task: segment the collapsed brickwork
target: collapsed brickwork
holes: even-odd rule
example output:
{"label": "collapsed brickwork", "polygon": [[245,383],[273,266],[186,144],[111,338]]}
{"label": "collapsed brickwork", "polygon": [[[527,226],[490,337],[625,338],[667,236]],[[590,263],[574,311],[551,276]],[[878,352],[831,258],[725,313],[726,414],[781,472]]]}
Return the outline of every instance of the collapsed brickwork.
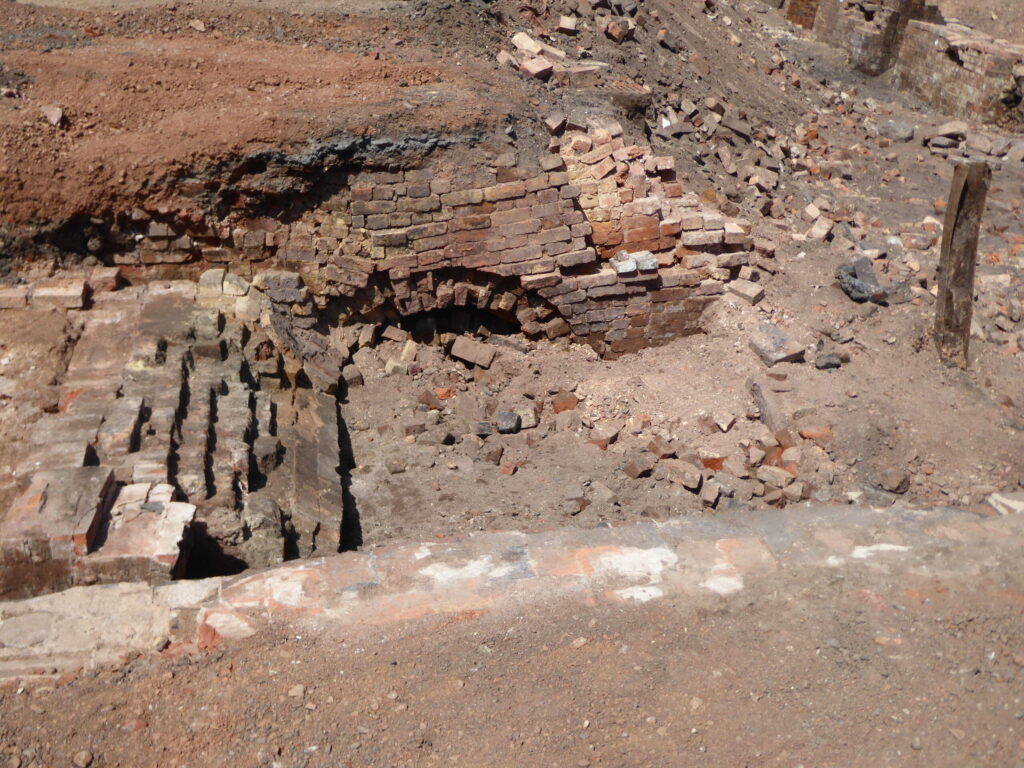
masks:
{"label": "collapsed brickwork", "polygon": [[65,311],[81,329],[69,352],[70,363],[56,390],[56,412],[41,414],[22,443],[21,459],[11,470],[20,492],[0,515],[0,598],[17,598],[89,583],[137,580],[154,581],[227,572],[340,549],[345,507],[341,473],[345,460],[340,441],[337,398],[310,388],[296,389],[267,334],[246,327],[223,310],[235,297],[189,281],[153,281],[144,286],[120,287],[107,268],[82,275],[0,290],[0,305],[30,311]]}
{"label": "collapsed brickwork", "polygon": [[[627,144],[617,122],[596,120],[578,124],[562,120],[552,129],[561,136],[536,169],[518,165],[514,153],[491,159],[489,166],[469,172],[426,167],[397,171],[353,171],[344,186],[292,221],[230,214],[220,221],[151,221],[140,224],[139,248],[116,256],[132,273],[191,274],[216,266],[247,280],[267,270],[301,275],[300,285],[273,278],[239,300],[237,312],[246,321],[265,320],[276,327],[298,355],[335,369],[325,375],[335,377],[344,357],[332,356],[321,326],[358,320],[375,322],[465,305],[513,317],[528,336],[570,336],[611,357],[697,331],[702,309],[733,282],[737,290],[757,293],[756,251],[748,222],[729,218],[688,191],[675,176],[673,158],[652,156],[648,148]],[[769,244],[760,243],[760,257],[772,254]]]}
{"label": "collapsed brickwork", "polygon": [[1024,46],[1011,45],[959,24],[944,25],[915,21],[908,26],[896,66],[896,76],[900,87],[914,92],[939,109],[951,114],[998,125],[1010,130],[1020,130],[1024,125]]}

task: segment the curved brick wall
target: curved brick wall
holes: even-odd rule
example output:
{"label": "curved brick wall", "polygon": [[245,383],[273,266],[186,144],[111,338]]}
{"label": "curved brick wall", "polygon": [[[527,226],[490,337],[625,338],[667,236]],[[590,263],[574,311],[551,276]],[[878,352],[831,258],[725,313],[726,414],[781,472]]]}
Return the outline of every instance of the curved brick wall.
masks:
{"label": "curved brick wall", "polygon": [[[174,277],[218,266],[249,281],[262,271],[274,277],[255,281],[257,289],[239,299],[237,313],[245,319],[270,321],[272,316],[302,357],[325,353],[323,313],[328,309],[332,324],[349,319],[379,320],[454,306],[473,306],[514,316],[528,335],[571,336],[613,356],[696,331],[703,308],[737,278],[757,278],[749,265],[755,253],[748,222],[728,218],[687,190],[675,176],[673,158],[652,156],[647,147],[627,144],[618,123],[594,120],[583,126],[569,122],[537,165],[519,166],[512,152],[467,172],[436,166],[393,172],[352,172],[338,191],[288,224],[278,219],[229,216],[218,222],[140,222],[139,248],[117,258],[131,273]],[[289,282],[287,274],[301,275],[301,285]]]}

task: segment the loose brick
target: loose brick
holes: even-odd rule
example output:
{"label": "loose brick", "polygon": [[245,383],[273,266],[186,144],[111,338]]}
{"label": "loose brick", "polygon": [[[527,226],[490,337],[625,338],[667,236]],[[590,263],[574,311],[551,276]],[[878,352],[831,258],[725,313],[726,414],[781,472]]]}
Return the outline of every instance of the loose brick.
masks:
{"label": "loose brick", "polygon": [[523,276],[521,279],[521,284],[525,289],[534,290],[556,286],[562,281],[562,275],[557,272],[549,272],[533,275]]}
{"label": "loose brick", "polygon": [[564,253],[557,256],[557,262],[560,267],[565,268],[591,263],[597,260],[597,254],[593,248],[586,248],[586,249]]}

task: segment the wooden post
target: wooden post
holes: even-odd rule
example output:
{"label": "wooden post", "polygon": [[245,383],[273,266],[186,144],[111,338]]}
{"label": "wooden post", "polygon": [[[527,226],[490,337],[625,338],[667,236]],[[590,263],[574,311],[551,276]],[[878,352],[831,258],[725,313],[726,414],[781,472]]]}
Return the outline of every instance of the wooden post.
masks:
{"label": "wooden post", "polygon": [[935,338],[940,358],[947,364],[967,368],[969,363],[968,353],[973,305],[975,272],[980,225],[991,178],[991,169],[986,162],[973,162],[955,167],[951,190],[945,218],[938,278],[938,291],[935,326]]}

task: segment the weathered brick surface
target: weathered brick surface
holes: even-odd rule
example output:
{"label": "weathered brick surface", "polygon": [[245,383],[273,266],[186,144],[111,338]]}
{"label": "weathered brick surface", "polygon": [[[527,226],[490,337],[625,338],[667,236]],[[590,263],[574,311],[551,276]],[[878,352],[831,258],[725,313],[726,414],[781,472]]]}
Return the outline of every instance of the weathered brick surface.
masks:
{"label": "weathered brick surface", "polygon": [[893,66],[908,24],[912,20],[936,21],[941,18],[938,8],[924,0],[879,0],[869,3],[840,0],[790,0],[786,13],[790,21],[806,28],[812,28],[819,38],[848,52],[851,64],[857,69],[872,75],[880,74]]}
{"label": "weathered brick surface", "polygon": [[945,112],[971,119],[1000,124],[1012,130],[1020,130],[1024,125],[1024,107],[1018,100],[1024,87],[1024,47],[996,40],[981,33],[956,24],[943,25],[914,21],[908,26],[896,65],[896,76],[901,88],[913,91],[937,108]]}
{"label": "weathered brick surface", "polygon": [[786,17],[790,22],[809,29],[813,28],[818,10],[819,0],[790,0],[786,9]]}

